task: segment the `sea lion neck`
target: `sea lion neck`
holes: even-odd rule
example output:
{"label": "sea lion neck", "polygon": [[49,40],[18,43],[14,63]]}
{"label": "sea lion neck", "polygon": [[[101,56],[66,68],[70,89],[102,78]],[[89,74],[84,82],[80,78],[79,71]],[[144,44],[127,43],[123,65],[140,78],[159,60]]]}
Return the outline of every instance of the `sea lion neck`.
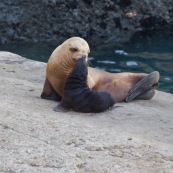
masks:
{"label": "sea lion neck", "polygon": [[69,52],[65,52],[63,56],[63,53],[61,56],[63,57],[59,58],[61,59],[61,67],[60,68],[64,70],[65,75],[69,75],[69,74],[73,69],[76,63],[76,60],[74,59],[73,58]]}

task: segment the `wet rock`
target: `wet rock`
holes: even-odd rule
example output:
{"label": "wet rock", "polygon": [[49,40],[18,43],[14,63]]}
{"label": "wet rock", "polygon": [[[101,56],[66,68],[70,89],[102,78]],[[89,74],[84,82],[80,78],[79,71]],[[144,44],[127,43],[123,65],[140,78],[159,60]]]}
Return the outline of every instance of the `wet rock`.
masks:
{"label": "wet rock", "polygon": [[153,29],[162,27],[167,24],[171,23],[173,20],[173,7],[172,0],[162,0],[154,1],[146,0],[142,3],[137,0],[110,0],[96,1],[88,0],[90,1],[82,0],[42,0],[38,1],[32,0],[21,0],[15,1],[8,0],[0,2],[0,9],[1,13],[0,20],[0,42],[5,43],[18,40],[30,42],[44,42],[59,43],[72,36],[80,36],[84,38],[89,42],[95,44],[95,40],[98,40],[98,43],[105,42],[105,40],[109,40],[114,37],[116,38],[123,35],[125,36],[114,40],[119,42],[126,41],[126,35],[131,35],[138,30]]}

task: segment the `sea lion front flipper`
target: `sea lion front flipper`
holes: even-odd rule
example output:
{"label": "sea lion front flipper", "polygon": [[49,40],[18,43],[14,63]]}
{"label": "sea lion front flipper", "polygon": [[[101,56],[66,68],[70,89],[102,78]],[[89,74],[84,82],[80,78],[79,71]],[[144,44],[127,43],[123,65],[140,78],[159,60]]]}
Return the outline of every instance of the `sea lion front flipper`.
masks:
{"label": "sea lion front flipper", "polygon": [[129,92],[127,97],[126,98],[126,102],[129,102],[135,99],[143,99],[147,100],[152,98],[154,95],[155,94],[154,89],[157,85],[158,87],[159,76],[159,72],[155,71],[149,74],[138,82]]}
{"label": "sea lion front flipper", "polygon": [[41,96],[42,99],[53,100],[57,101],[61,101],[62,97],[57,93],[56,92],[53,88],[48,79],[46,78],[48,77],[46,77],[43,89]]}
{"label": "sea lion front flipper", "polygon": [[65,113],[70,111],[71,109],[71,108],[67,106],[64,102],[61,101],[60,104],[57,105],[53,110],[56,112],[64,112]]}
{"label": "sea lion front flipper", "polygon": [[108,109],[114,105],[115,101],[115,100],[112,95],[108,92],[100,92],[93,90],[89,88],[87,83],[88,69],[86,62],[86,58],[84,55],[83,57],[77,60],[74,68],[67,78],[64,87],[64,94],[61,102],[66,106],[77,112],[90,113],[95,113],[104,111]]}

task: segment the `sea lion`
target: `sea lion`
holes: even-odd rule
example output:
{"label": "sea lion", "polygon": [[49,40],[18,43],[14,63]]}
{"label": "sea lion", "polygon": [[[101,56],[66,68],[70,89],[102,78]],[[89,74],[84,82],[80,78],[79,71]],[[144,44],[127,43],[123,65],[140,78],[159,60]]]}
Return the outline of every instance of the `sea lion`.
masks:
{"label": "sea lion", "polygon": [[87,113],[92,112],[96,113],[97,112],[101,112],[106,110],[114,105],[115,101],[111,94],[108,92],[101,92],[95,91],[90,89],[87,84],[87,80],[88,70],[86,62],[86,56],[83,56],[83,57],[77,60],[74,68],[67,78],[64,87],[64,93],[61,101],[59,105],[53,110],[58,111],[60,110],[58,109],[63,107],[68,108],[75,110],[74,111]]}
{"label": "sea lion", "polygon": [[[147,100],[152,98],[155,93],[154,89],[158,84],[159,77],[159,73],[155,71],[149,74],[141,73],[131,73],[127,72],[119,73],[110,73],[105,71],[90,67],[88,67],[87,83],[89,88],[93,90],[101,92],[103,91],[110,92],[116,102],[131,101],[135,99],[145,99]],[[45,99],[58,100],[58,101],[62,100],[65,82],[68,76],[74,68],[77,60],[85,56],[86,57],[85,61],[89,60],[88,59],[88,55],[90,51],[88,43],[83,39],[79,37],[72,37],[67,40],[56,48],[51,55],[48,61],[46,69],[46,78],[43,90],[41,97]]]}

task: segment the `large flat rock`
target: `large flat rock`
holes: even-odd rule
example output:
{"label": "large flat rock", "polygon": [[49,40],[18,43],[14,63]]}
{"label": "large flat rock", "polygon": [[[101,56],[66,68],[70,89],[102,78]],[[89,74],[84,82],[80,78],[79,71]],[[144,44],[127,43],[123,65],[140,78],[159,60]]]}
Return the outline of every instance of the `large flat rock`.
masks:
{"label": "large flat rock", "polygon": [[54,101],[42,100],[40,96],[44,82],[46,64],[26,59],[17,55],[6,52],[0,52],[0,173],[100,173],[164,173],[173,173],[173,95],[158,91],[153,99],[149,101],[136,101],[129,103],[121,103],[115,104],[114,108],[105,112],[96,114],[90,113],[86,114],[73,112],[73,111],[67,113],[55,112],[52,109],[59,103]]}

